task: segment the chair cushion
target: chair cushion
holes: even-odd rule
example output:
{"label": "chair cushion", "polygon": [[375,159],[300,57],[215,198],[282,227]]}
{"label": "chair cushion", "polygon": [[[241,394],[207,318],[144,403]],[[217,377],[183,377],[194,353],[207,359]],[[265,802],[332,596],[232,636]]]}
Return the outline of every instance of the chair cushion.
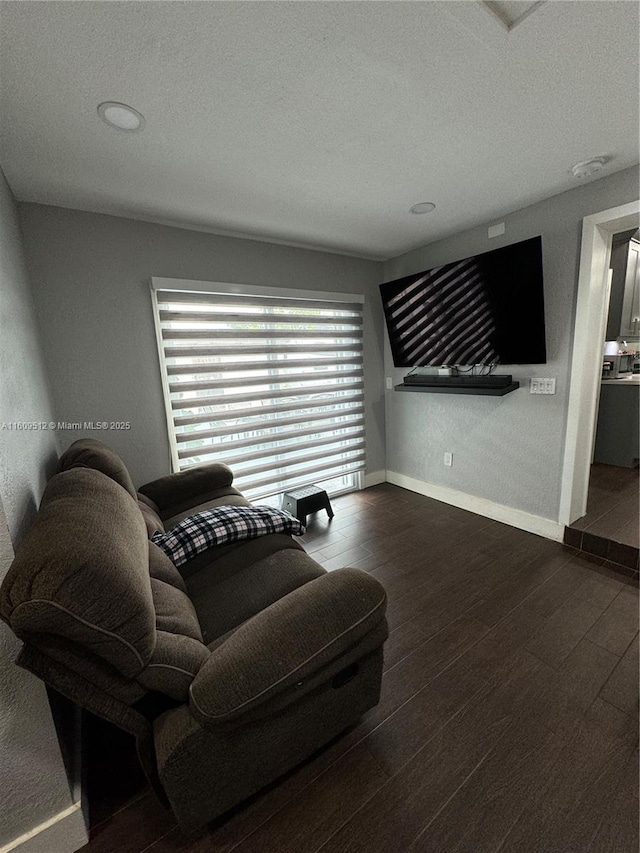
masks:
{"label": "chair cushion", "polygon": [[233,543],[204,551],[199,554],[180,567],[179,572],[188,584],[190,579],[201,573],[204,578],[211,577],[204,583],[218,583],[240,571],[277,552],[284,550],[296,550],[304,553],[302,546],[291,536],[284,534],[272,534],[256,539]]}
{"label": "chair cushion", "polygon": [[131,677],[142,670],[151,657],[155,644],[155,616],[148,566],[148,542],[144,522],[134,499],[114,480],[91,468],[72,468],[54,476],[46,487],[40,508],[29,531],[19,546],[1,589],[0,612],[18,636],[28,641],[30,635],[55,634],[68,639],[108,662],[124,675]]}
{"label": "chair cushion", "polygon": [[[262,559],[252,563],[217,582],[215,562],[208,570],[204,570],[186,579],[188,591],[196,610],[205,643],[209,644],[293,590],[313,579],[325,574],[325,570],[290,539],[292,547],[288,549],[280,548]],[[277,534],[245,543],[241,548],[288,538]]]}
{"label": "chair cushion", "polygon": [[82,438],[73,443],[60,458],[58,464],[58,472],[69,470],[73,468],[85,468],[94,469],[101,472],[124,488],[132,497],[136,497],[136,490],[126,467],[120,458],[109,448],[98,440],[89,438]]}

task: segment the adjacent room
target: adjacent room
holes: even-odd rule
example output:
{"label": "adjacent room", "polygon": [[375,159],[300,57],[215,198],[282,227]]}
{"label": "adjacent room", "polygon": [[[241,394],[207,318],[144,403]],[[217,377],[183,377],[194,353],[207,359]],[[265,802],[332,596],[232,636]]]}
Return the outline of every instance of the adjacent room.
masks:
{"label": "adjacent room", "polygon": [[640,303],[640,10],[632,0],[421,0],[271,0],[32,0],[0,0],[0,774],[0,853],[340,853],[634,853],[638,848],[638,668]]}

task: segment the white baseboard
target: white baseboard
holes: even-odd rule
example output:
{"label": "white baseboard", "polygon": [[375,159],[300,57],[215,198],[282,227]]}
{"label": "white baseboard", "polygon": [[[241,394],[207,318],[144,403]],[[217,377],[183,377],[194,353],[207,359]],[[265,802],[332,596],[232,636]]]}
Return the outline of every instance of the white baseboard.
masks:
{"label": "white baseboard", "polygon": [[0,853],[57,853],[73,853],[88,843],[88,837],[80,802],[77,802],[58,814],[0,848]]}
{"label": "white baseboard", "polygon": [[443,486],[429,483],[401,474],[387,470],[386,475],[387,481],[393,484],[432,498],[523,530],[556,541],[563,541],[564,526],[558,522],[497,503],[488,499],[479,497]]}
{"label": "white baseboard", "polygon": [[378,470],[364,475],[362,479],[362,488],[368,488],[386,482],[386,470]]}

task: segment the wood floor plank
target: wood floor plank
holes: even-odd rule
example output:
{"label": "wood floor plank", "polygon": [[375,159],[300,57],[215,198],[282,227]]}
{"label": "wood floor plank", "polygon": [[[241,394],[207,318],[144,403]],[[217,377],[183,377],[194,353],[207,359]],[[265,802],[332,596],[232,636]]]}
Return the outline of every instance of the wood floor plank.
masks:
{"label": "wood floor plank", "polygon": [[614,736],[621,737],[626,737],[638,733],[638,720],[629,714],[625,713],[598,696],[587,711],[585,717],[598,725],[605,731]]}
{"label": "wood floor plank", "polygon": [[377,792],[388,779],[365,745],[361,744],[334,765],[329,772],[319,777],[284,808],[266,822],[234,849],[235,853],[253,853],[264,850],[276,850],[280,853],[294,853],[316,850],[329,838],[368,800]]}
{"label": "wood floor plank", "polygon": [[430,614],[437,619],[441,613],[462,612],[472,607],[492,589],[496,587],[511,573],[529,562],[531,554],[527,548],[513,549],[497,556],[481,550],[476,553],[472,550],[465,554],[468,543],[459,546],[465,550],[456,553],[453,559],[443,560],[448,571],[426,577],[413,590],[408,586],[403,596],[395,598],[401,583],[410,585],[411,577],[392,585],[392,598],[387,611],[387,617],[391,625],[395,627],[422,614]]}
{"label": "wood floor plank", "polygon": [[[550,579],[534,590],[530,595],[525,598],[519,608],[527,611],[534,612],[547,617],[552,615],[564,601],[570,597],[584,580],[584,576],[590,572],[594,566],[600,567],[604,561],[598,558],[593,558],[577,552],[567,562],[563,563]],[[519,612],[517,608],[514,612]]]}
{"label": "wood floor plank", "polygon": [[368,536],[360,540],[360,544],[372,553],[376,553],[384,555],[387,559],[402,560],[405,555],[411,555],[415,553],[415,542],[410,538],[397,534],[386,534],[378,529],[370,531]]}
{"label": "wood floor plank", "polygon": [[422,556],[412,551],[390,561],[389,552],[385,549],[379,553],[385,558],[384,568],[372,569],[373,576],[384,584],[389,604],[409,597],[412,590],[416,594],[427,594],[439,585],[439,574],[431,571],[429,564]]}
{"label": "wood floor plank", "polygon": [[307,532],[303,537],[296,537],[305,550],[309,553],[313,552],[345,538],[343,532],[329,528],[328,530],[321,530],[314,532]]}
{"label": "wood floor plank", "polygon": [[322,556],[323,552],[321,551],[313,557],[328,571],[332,571],[341,568],[351,566],[352,561],[356,562],[371,554],[368,550],[362,546],[355,546],[332,558],[326,558]]}
{"label": "wood floor plank", "polygon": [[634,519],[632,507],[628,513],[622,513],[624,504],[622,503],[605,512],[592,523],[585,528],[588,533],[616,541],[624,541],[620,536],[620,531],[626,526],[635,522],[637,527],[637,512]]}
{"label": "wood floor plank", "polygon": [[413,652],[387,671],[383,677],[381,699],[379,705],[366,716],[367,729],[371,730],[394,712],[472,646],[486,633],[488,628],[475,620],[464,617],[460,617],[416,648]]}
{"label": "wood floor plank", "polygon": [[446,804],[468,777],[475,772],[496,745],[502,743],[510,720],[503,717],[481,731],[473,729],[457,736],[448,731],[439,735],[437,745],[432,742],[392,779],[333,836],[321,847],[322,853],[394,853],[407,850],[423,828]]}
{"label": "wood floor plank", "polygon": [[349,537],[343,536],[341,540],[332,544],[322,548],[314,553],[314,558],[322,564],[325,560],[330,560],[337,557],[341,557],[348,561],[351,560],[358,560],[371,555],[371,551],[362,545],[354,545]]}
{"label": "wood floor plank", "polygon": [[601,610],[588,602],[574,598],[570,598],[565,602],[545,622],[527,645],[527,650],[543,661],[555,667],[560,666],[565,659],[594,624],[601,614]]}
{"label": "wood floor plank", "polygon": [[638,714],[639,694],[638,655],[638,634],[627,650],[601,691],[601,698],[626,713],[636,715]]}
{"label": "wood floor plank", "polygon": [[513,713],[527,714],[556,733],[571,733],[595,700],[600,690],[616,665],[618,658],[607,651],[583,640],[558,669],[544,663],[520,646],[508,654],[483,660],[484,666],[478,666],[474,648],[461,657],[461,662],[472,667],[474,671],[483,671],[493,684],[505,691],[504,705]]}
{"label": "wood floor plank", "polygon": [[561,752],[557,768],[547,787],[536,796],[527,806],[499,849],[501,853],[540,853],[544,851],[580,851],[588,849],[589,844],[610,804],[617,779],[625,767],[634,748],[629,742],[610,737],[588,721],[583,720],[572,738]]}
{"label": "wood floor plank", "polygon": [[372,572],[383,567],[389,565],[389,559],[386,553],[379,551],[377,552],[373,552],[360,559],[355,561],[351,561],[351,567],[358,568],[368,572]]}
{"label": "wood floor plank", "polygon": [[517,717],[514,726],[520,730],[506,749],[496,749],[478,769],[469,777],[443,809],[421,833],[409,849],[409,853],[433,853],[440,850],[449,853],[474,853],[497,850],[515,824],[526,805],[547,783],[558,762],[561,739],[538,724],[524,718],[520,721]]}
{"label": "wood floor plank", "polygon": [[629,759],[623,773],[616,795],[610,808],[603,818],[594,836],[588,849],[588,853],[635,853],[640,847],[638,809],[639,795],[638,774],[639,758],[637,749]]}
{"label": "wood floor plank", "polygon": [[639,630],[638,597],[638,591],[624,587],[587,633],[586,638],[619,656],[623,655]]}
{"label": "wood floor plank", "polygon": [[618,579],[603,574],[590,572],[576,586],[573,596],[589,603],[603,611],[610,605],[623,588],[623,583]]}
{"label": "wood floor plank", "polygon": [[505,677],[505,673],[510,667],[516,653],[524,647],[535,634],[543,622],[543,618],[537,612],[533,612],[523,609],[517,609],[486,633],[482,639],[465,653],[464,660],[468,666],[492,681],[499,681]]}
{"label": "wood floor plank", "polygon": [[554,669],[546,664],[538,670],[532,681],[532,692],[528,701],[528,710],[549,728],[556,732],[565,732],[568,736],[580,722],[597,697],[599,692],[618,663],[618,658],[610,652],[583,639],[565,660],[559,669]]}
{"label": "wood floor plank", "polygon": [[430,634],[430,629],[425,625],[414,621],[405,623],[391,633],[384,647],[384,671],[386,671],[394,666],[409,655],[423,642],[427,639]]}
{"label": "wood floor plank", "polygon": [[[550,679],[556,684],[557,671],[540,661],[528,652],[521,648],[500,664],[499,678],[496,672],[491,673],[492,677],[477,698],[476,705],[490,710],[496,708],[503,714],[515,715],[521,718],[527,716],[546,725],[548,714],[548,701],[545,695]],[[462,664],[469,665],[469,655],[463,655],[460,659]]]}
{"label": "wood floor plank", "polygon": [[592,643],[584,637],[565,660],[559,670],[558,681],[568,694],[571,702],[584,712],[589,708],[597,696],[600,690],[618,663],[617,656],[605,649]]}
{"label": "wood floor plank", "polygon": [[640,547],[640,527],[636,518],[623,526],[616,531],[615,537],[615,541],[623,543],[636,548]]}
{"label": "wood floor plank", "polygon": [[489,626],[493,626],[508,614],[551,577],[574,556],[575,550],[559,545],[557,554],[549,555],[545,554],[534,557],[519,572],[515,572],[493,590],[469,611],[469,615],[479,619]]}
{"label": "wood floor plank", "polygon": [[421,749],[451,717],[469,703],[487,683],[482,678],[457,662],[429,682],[370,734],[365,742],[379,763],[389,775],[393,775]]}
{"label": "wood floor plank", "polygon": [[601,518],[613,509],[619,509],[621,514],[628,513],[629,519],[634,518],[637,524],[637,508],[634,517],[632,515],[638,502],[638,469],[626,469],[616,466],[594,464],[591,468],[588,502],[586,515],[571,525],[579,529],[586,529],[591,527]]}

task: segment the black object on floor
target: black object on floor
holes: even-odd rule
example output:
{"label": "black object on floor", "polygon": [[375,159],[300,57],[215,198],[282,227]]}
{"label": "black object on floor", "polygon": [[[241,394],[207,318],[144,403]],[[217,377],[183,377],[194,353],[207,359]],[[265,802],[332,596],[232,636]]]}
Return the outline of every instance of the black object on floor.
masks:
{"label": "black object on floor", "polygon": [[306,518],[308,514],[319,510],[326,509],[329,519],[333,518],[334,514],[326,491],[315,485],[311,485],[289,492],[284,493],[282,508],[297,518],[302,524],[306,526]]}

